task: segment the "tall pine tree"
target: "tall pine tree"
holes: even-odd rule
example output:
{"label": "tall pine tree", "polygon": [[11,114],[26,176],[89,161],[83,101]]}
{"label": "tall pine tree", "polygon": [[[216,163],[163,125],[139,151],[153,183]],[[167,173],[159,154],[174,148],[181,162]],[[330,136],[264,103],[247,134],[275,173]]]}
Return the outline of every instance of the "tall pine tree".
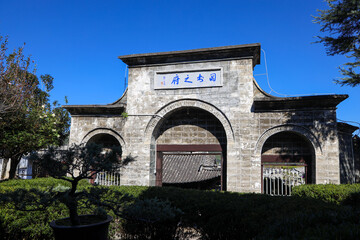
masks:
{"label": "tall pine tree", "polygon": [[327,54],[332,56],[335,55],[345,55],[352,60],[339,67],[342,77],[336,80],[336,82],[342,85],[348,85],[354,87],[360,84],[360,75],[359,71],[360,61],[360,0],[326,0],[330,9],[326,10],[318,10],[320,15],[315,17],[314,22],[321,25],[321,32],[327,33],[327,36],[318,36],[319,40],[318,42],[323,43],[326,48]]}

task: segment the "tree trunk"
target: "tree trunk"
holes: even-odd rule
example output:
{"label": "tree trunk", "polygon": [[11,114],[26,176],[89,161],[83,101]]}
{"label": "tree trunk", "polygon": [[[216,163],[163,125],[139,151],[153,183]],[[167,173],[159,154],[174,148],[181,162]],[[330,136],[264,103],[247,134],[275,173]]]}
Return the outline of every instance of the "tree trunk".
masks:
{"label": "tree trunk", "polygon": [[78,203],[75,195],[78,183],[78,180],[74,180],[73,182],[72,180],[72,186],[69,193],[68,198],[67,206],[69,210],[70,218],[70,219],[72,226],[76,226],[81,224],[80,221],[78,214]]}
{"label": "tree trunk", "polygon": [[9,158],[4,158],[2,163],[2,167],[0,175],[0,179],[4,179],[6,175],[7,167],[9,160]]}
{"label": "tree trunk", "polygon": [[15,156],[11,158],[11,162],[9,174],[9,179],[14,179],[16,175],[16,170],[19,163],[21,159],[22,155],[18,156]]}
{"label": "tree trunk", "polygon": [[72,226],[77,226],[81,224],[80,221],[77,211],[77,204],[76,200],[72,200],[74,201],[71,201],[71,203],[67,204],[68,210],[69,208],[70,221]]}

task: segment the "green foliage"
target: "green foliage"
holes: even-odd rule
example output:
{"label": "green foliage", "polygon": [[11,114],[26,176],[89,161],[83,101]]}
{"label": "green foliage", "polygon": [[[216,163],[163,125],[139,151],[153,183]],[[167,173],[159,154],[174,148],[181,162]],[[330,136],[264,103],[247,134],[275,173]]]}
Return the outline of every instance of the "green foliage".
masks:
{"label": "green foliage", "polygon": [[[0,183],[0,240],[27,239],[53,239],[52,231],[49,225],[50,221],[66,217],[68,212],[64,204],[54,202],[46,207],[45,211],[28,211],[18,210],[16,206],[21,207],[21,204],[25,202],[25,199],[19,198],[13,199],[10,201],[6,201],[5,197],[9,197],[9,193],[15,193],[18,191],[30,191],[28,192],[40,191],[44,194],[46,194],[48,190],[56,186],[62,185],[60,186],[70,187],[69,182],[62,180],[58,180],[51,178],[40,178],[42,179],[22,180],[13,180],[5,181]],[[82,189],[90,185],[86,181],[82,181],[79,185],[79,188]],[[81,208],[80,214],[90,213],[91,210]],[[39,197],[42,196],[37,194],[32,197]],[[34,206],[27,205],[27,207],[36,207]]]}
{"label": "green foliage", "polygon": [[292,192],[293,195],[296,196],[308,198],[317,199],[325,202],[337,204],[349,204],[351,205],[356,204],[356,200],[353,204],[352,201],[360,192],[360,184],[343,184],[339,185],[331,184],[319,184],[317,185],[302,185],[295,187]]}
{"label": "green foliage", "polygon": [[[182,214],[181,210],[172,207],[169,201],[161,201],[156,198],[152,199],[139,199],[129,206],[125,208],[122,214],[126,219],[140,221],[149,223],[160,222],[170,221],[174,219],[181,214]],[[154,213],[155,212],[158,214],[154,215]]]}
{"label": "green foliage", "polygon": [[[359,190],[359,185],[306,185],[293,189],[296,196],[286,197],[273,197],[260,194],[247,194],[190,190],[166,187],[123,186],[119,187],[94,187],[84,182],[79,185],[79,191],[85,190],[99,198],[103,202],[121,207],[109,212],[115,219],[111,224],[111,237],[115,238],[116,233],[120,233],[131,239],[151,239],[153,233],[160,231],[164,234],[174,234],[174,228],[166,228],[165,224],[154,224],[150,227],[144,222],[161,222],[166,219],[172,218],[174,212],[181,220],[169,226],[177,226],[175,238],[188,239],[192,236],[185,236],[184,231],[189,229],[194,233],[199,232],[203,239],[360,239],[360,224],[358,202]],[[2,202],[0,206],[0,236],[6,236],[0,239],[52,239],[52,234],[47,224],[52,220],[65,217],[67,213],[66,207],[60,203],[52,205],[43,212],[27,212],[14,210],[14,202]],[[19,188],[26,189],[36,188],[42,190],[54,188],[59,185],[69,187],[69,182],[52,179],[35,179],[33,180],[13,180],[0,183],[0,195],[9,190],[13,191]],[[90,207],[86,202],[81,202],[79,209],[82,214],[89,213],[97,208],[96,204]],[[123,210],[136,221],[132,222],[119,214]],[[143,219],[150,219],[150,221],[140,221]],[[132,198],[125,197],[132,194]],[[162,216],[157,219],[157,215]]]}
{"label": "green foliage", "polygon": [[314,18],[314,22],[321,25],[321,32],[326,32],[330,35],[324,37],[318,36],[319,40],[318,42],[323,43],[327,50],[327,55],[337,55],[339,54],[344,55],[348,54],[347,57],[354,60],[343,65],[345,66],[340,68],[340,72],[344,77],[336,81],[338,83],[342,85],[356,86],[360,84],[360,75],[359,71],[360,61],[360,41],[359,37],[360,31],[360,5],[358,0],[326,0],[330,9],[326,10],[318,10],[320,14]]}
{"label": "green foliage", "polygon": [[53,77],[47,74],[43,75],[38,78],[35,74],[35,70],[30,71],[32,60],[23,56],[23,47],[7,55],[7,38],[3,41],[0,35],[1,46],[0,57],[0,73],[1,77],[0,82],[0,158],[11,159],[11,164],[9,178],[14,178],[15,174],[16,168],[22,156],[34,151],[44,148],[50,145],[58,146],[63,144],[68,137],[70,124],[70,114],[56,102],[52,104],[49,103],[50,92],[53,88]]}
{"label": "green foliage", "polygon": [[134,203],[127,206],[123,211],[121,215],[125,220],[122,225],[123,234],[125,238],[138,239],[174,239],[176,233],[177,225],[179,221],[182,211],[177,208],[173,207],[169,201],[162,201],[156,198],[150,199],[137,199]]}
{"label": "green foliage", "polygon": [[[122,160],[121,159],[122,152],[121,147],[113,147],[105,149],[101,146],[93,143],[85,145],[84,144],[78,145],[74,144],[65,150],[49,147],[45,152],[40,154],[36,152],[32,153],[29,159],[35,162],[51,176],[60,179],[70,182],[72,186],[59,192],[60,187],[49,189],[46,195],[42,195],[42,197],[48,198],[50,203],[53,201],[58,201],[66,205],[69,211],[72,226],[81,225],[78,213],[79,202],[83,201],[87,201],[89,206],[96,204],[97,205],[105,205],[111,208],[111,205],[102,203],[99,198],[103,191],[96,191],[94,188],[90,193],[86,189],[78,192],[78,184],[81,180],[90,179],[96,174],[102,171],[109,172],[114,172],[119,170],[133,160],[133,158],[128,157]],[[34,201],[36,204],[41,205],[39,201]],[[46,202],[42,204],[46,207]],[[40,191],[37,195],[41,195]],[[15,193],[20,195],[20,192]],[[31,202],[30,200],[27,204]]]}
{"label": "green foliage", "polygon": [[182,210],[184,214],[180,217],[183,229],[189,228],[193,228],[200,232],[204,239],[299,239],[298,236],[304,236],[299,238],[302,239],[327,239],[330,233],[325,231],[335,228],[332,239],[339,239],[343,236],[355,236],[354,240],[359,237],[359,230],[360,224],[357,211],[350,207],[342,206],[323,202],[315,199],[295,197],[274,197],[257,194],[244,194],[224,192],[212,192],[171,188],[149,188],[137,196],[144,199],[156,197],[161,200],[168,200],[174,206]]}
{"label": "green foliage", "polygon": [[[132,160],[125,158],[122,162],[120,159],[122,152],[121,147],[111,147],[104,150],[102,146],[91,143],[93,144],[81,145],[72,144],[73,145],[64,150],[53,147],[49,147],[44,153],[33,152],[29,159],[39,164],[42,168],[46,170],[49,175],[55,178],[60,178],[72,182],[77,182],[83,179],[91,179],[93,175],[102,171],[113,172],[118,170]],[[65,176],[72,176],[69,178],[63,177]]]}
{"label": "green foliage", "polygon": [[[24,180],[19,179],[17,180],[6,180],[2,182],[0,182],[1,190],[3,190],[6,188],[10,189],[21,188],[28,189],[34,187],[38,189],[45,190],[51,187],[55,187],[59,185],[61,185],[67,187],[71,187],[71,185],[69,181],[61,180],[49,177],[50,178],[39,178]],[[81,180],[78,185],[81,189],[85,187],[90,185],[87,180]]]}
{"label": "green foliage", "polygon": [[23,52],[24,46],[14,50],[9,54],[7,46],[8,42],[8,38],[0,36],[0,118],[6,113],[18,111],[17,110],[21,107],[23,102],[29,97],[33,94],[36,83],[33,78],[29,78],[29,72],[34,73],[36,72],[32,65],[33,62],[30,57],[23,56]]}

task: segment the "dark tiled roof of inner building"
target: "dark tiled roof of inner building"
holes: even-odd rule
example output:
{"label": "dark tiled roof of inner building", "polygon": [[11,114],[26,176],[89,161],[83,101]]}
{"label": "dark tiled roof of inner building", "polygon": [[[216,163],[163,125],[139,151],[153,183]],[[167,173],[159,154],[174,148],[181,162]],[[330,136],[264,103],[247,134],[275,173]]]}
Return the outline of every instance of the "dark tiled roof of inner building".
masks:
{"label": "dark tiled roof of inner building", "polygon": [[216,164],[216,155],[190,154],[165,154],[163,157],[163,183],[185,183],[198,182],[207,180],[215,178],[221,176],[221,167]]}

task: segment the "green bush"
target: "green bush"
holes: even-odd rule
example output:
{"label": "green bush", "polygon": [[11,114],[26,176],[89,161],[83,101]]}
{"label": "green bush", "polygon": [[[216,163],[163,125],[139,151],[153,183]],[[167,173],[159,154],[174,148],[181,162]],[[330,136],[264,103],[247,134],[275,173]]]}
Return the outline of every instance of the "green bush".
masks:
{"label": "green bush", "polygon": [[[65,186],[70,187],[70,183],[68,181],[56,179],[54,178],[37,178],[33,179],[25,180],[20,179],[14,180],[6,180],[2,182],[0,182],[0,191],[5,190],[3,189],[20,188],[26,188],[26,189],[35,187],[38,189],[47,189],[50,187],[55,187],[60,184],[61,185]],[[90,184],[85,180],[79,182],[79,187],[84,188],[82,187],[90,186]]]}
{"label": "green bush", "polygon": [[129,239],[157,239],[162,240],[175,239],[176,231],[180,216],[182,213],[182,211],[172,206],[169,201],[162,201],[156,198],[151,199],[138,199],[132,204],[127,206],[123,211],[123,215],[124,221],[122,225],[123,237]]}
{"label": "green bush", "polygon": [[[360,225],[359,210],[357,206],[360,193],[358,185],[307,185],[293,189],[296,196],[286,197],[275,197],[259,194],[242,194],[238,193],[189,190],[167,187],[131,187],[127,186],[115,187],[92,187],[84,181],[81,187],[102,192],[101,198],[109,203],[119,201],[118,196],[132,195],[133,199],[124,204],[124,209],[131,209],[133,216],[142,217],[155,215],[170,216],[165,212],[181,211],[180,220],[174,237],[186,239],[184,232],[189,229],[196,233],[200,233],[203,239],[356,239],[360,239]],[[25,212],[13,210],[12,203],[8,202],[0,206],[0,239],[52,239],[52,232],[48,225],[50,221],[67,215],[65,208],[59,204],[55,204],[45,211]],[[126,225],[126,220],[117,216],[110,210],[109,214],[116,218],[110,225],[110,235],[113,239],[118,232],[127,233],[134,239],[151,239],[151,234],[159,229],[161,225],[149,232],[140,224],[133,224],[131,230]],[[14,190],[21,188],[28,190],[35,187],[43,190],[60,185],[67,186],[67,182],[51,179],[36,179],[32,180],[17,180],[0,183],[0,194],[8,190]],[[95,206],[91,209],[82,209],[82,214],[91,212]],[[174,232],[173,228],[162,232]],[[131,235],[134,231],[143,235]],[[146,208],[144,202],[151,203]],[[169,207],[169,211],[163,210]]]}
{"label": "green bush", "polygon": [[359,196],[360,190],[360,184],[342,184],[338,185],[332,184],[321,184],[317,185],[302,185],[298,186],[293,189],[292,194],[294,196],[304,197],[309,198],[321,200],[325,202],[337,204],[342,204],[355,206],[360,204],[359,200],[360,200]]}
{"label": "green bush", "polygon": [[[211,192],[170,188],[150,188],[144,192],[138,197],[143,198],[159,197],[159,199],[168,200],[175,206],[183,211],[182,224],[184,228],[192,227],[199,231],[204,239],[300,239],[295,236],[303,236],[310,239],[328,239],[329,233],[342,239],[342,236],[354,236],[360,237],[359,232],[360,223],[359,222],[358,213],[349,207],[345,207],[315,199],[296,197],[274,197],[258,194],[244,194],[225,192]],[[335,229],[337,231],[327,232],[326,229]]]}
{"label": "green bush", "polygon": [[[39,191],[47,192],[50,188],[54,189],[64,189],[70,187],[70,183],[66,181],[52,178],[40,178],[28,180],[12,180],[0,182],[0,240],[33,239],[53,239],[52,229],[50,228],[49,223],[54,220],[67,217],[69,213],[64,205],[56,201],[43,210],[39,211],[24,211],[16,210],[13,202],[7,201],[7,196],[12,193]],[[79,183],[79,191],[84,189],[93,194],[98,194],[101,199],[110,203],[117,203],[121,201],[119,195],[123,195],[129,192],[130,194],[135,195],[146,188],[136,187],[124,188],[119,191],[112,187],[94,187],[85,180]],[[121,229],[121,218],[115,215],[113,211],[109,211],[109,215],[113,216],[115,220],[111,223],[110,230],[110,236],[114,237]],[[79,209],[79,214],[91,214],[95,211],[99,211],[98,206],[89,206],[84,202],[80,202]],[[19,203],[25,201],[25,199],[20,198],[15,200]],[[27,199],[29,204],[31,202]]]}
{"label": "green bush", "polygon": [[[49,206],[43,211],[22,211],[16,210],[13,202],[8,202],[0,206],[0,239],[10,239],[53,239],[52,230],[49,225],[49,222],[57,219],[67,217],[68,214],[64,205],[55,203]],[[52,178],[38,178],[40,179],[22,180],[13,180],[5,181],[0,183],[0,200],[4,197],[4,193],[22,190],[30,191],[34,189],[45,191],[50,188],[60,186],[70,187],[69,182],[61,180],[57,180]],[[89,186],[88,182],[84,181],[80,184],[82,188]],[[85,210],[82,210],[83,215],[84,214],[89,212]],[[19,202],[25,201],[25,199],[18,199]]]}

